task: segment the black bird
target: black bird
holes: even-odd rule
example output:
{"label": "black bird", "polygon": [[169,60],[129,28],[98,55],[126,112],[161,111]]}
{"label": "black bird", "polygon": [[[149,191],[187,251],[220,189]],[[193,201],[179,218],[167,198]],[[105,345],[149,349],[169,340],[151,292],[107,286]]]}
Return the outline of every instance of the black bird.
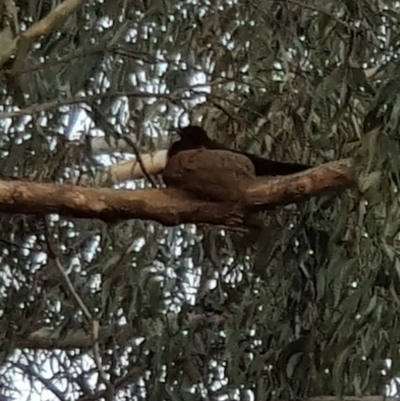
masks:
{"label": "black bird", "polygon": [[205,130],[198,126],[191,125],[180,129],[179,128],[178,133],[180,137],[178,141],[173,143],[168,152],[168,157],[170,158],[182,151],[202,148],[224,150],[245,156],[250,159],[254,166],[256,176],[267,176],[288,175],[303,171],[312,167],[313,166],[296,163],[274,161],[249,153],[231,149],[209,138]]}

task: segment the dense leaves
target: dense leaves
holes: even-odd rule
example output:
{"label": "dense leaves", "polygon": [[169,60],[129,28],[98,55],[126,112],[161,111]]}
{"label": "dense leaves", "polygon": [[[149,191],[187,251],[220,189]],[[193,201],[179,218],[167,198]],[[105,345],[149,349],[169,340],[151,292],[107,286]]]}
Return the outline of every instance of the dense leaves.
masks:
{"label": "dense leaves", "polygon": [[[400,358],[398,347],[400,288],[399,229],[400,112],[398,48],[400,41],[400,11],[396,2],[380,0],[194,1],[127,1],[109,0],[85,3],[63,25],[33,44],[20,40],[15,57],[7,61],[1,72],[1,179],[19,179],[58,183],[86,174],[96,186],[96,173],[123,156],[166,147],[170,140],[170,129],[186,122],[201,123],[219,142],[275,158],[316,164],[354,156],[360,180],[359,190],[317,197],[303,204],[257,215],[260,228],[247,233],[216,227],[163,227],[149,222],[131,221],[109,226],[94,220],[65,220],[58,215],[40,219],[18,214],[1,216],[0,344],[2,367],[0,394],[9,397],[41,392],[43,399],[95,399],[99,397],[136,400],[257,399],[382,394],[399,374]],[[2,10],[0,49],[5,48],[11,37],[52,12],[57,2],[19,1],[16,8]],[[99,343],[94,349],[90,340],[94,330],[92,320],[99,320]],[[133,188],[149,185],[145,180],[126,184]],[[116,139],[130,138],[116,149]],[[74,292],[90,312],[87,317]]]}

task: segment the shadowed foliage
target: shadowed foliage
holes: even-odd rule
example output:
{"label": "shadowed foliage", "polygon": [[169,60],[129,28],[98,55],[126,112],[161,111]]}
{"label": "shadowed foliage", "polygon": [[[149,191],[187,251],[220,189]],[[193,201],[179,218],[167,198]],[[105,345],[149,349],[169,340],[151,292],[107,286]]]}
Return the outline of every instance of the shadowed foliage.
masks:
{"label": "shadowed foliage", "polygon": [[[264,400],[333,396],[383,395],[399,375],[400,211],[398,192],[400,164],[400,110],[399,79],[400,5],[388,0],[187,1],[177,0],[62,2],[9,0],[0,6],[0,132],[0,179],[55,183],[75,182],[82,175],[89,177],[87,185],[97,187],[96,175],[118,160],[168,147],[172,140],[171,129],[190,124],[201,125],[217,141],[234,148],[272,158],[313,165],[353,157],[359,179],[359,189],[314,198],[304,203],[258,214],[255,230],[246,231],[199,225],[168,228],[152,222],[133,220],[108,225],[94,219],[67,219],[54,214],[43,218],[26,215],[27,209],[1,215],[0,246],[0,395],[6,399],[26,399],[38,393],[41,399],[218,400]],[[109,185],[142,188],[161,182],[157,177],[152,184],[146,179]],[[73,3],[77,3],[52,27],[50,15]],[[46,34],[38,38],[28,28],[44,26]]]}

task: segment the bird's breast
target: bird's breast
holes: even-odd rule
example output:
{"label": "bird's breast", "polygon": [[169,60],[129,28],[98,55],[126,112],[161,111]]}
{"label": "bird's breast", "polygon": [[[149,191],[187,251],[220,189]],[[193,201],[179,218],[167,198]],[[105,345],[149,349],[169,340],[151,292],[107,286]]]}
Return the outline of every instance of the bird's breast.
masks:
{"label": "bird's breast", "polygon": [[254,166],[252,162],[246,156],[226,150],[218,150],[201,148],[191,150],[181,151],[170,157],[164,170],[163,177],[165,184],[169,187],[178,188],[198,198],[212,201],[239,202],[244,199],[244,190],[255,177]]}

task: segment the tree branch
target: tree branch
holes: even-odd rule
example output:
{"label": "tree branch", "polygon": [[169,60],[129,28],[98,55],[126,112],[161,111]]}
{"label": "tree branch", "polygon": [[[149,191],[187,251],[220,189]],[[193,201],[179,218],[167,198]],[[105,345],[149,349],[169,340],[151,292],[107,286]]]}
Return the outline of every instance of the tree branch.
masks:
{"label": "tree branch", "polygon": [[246,200],[249,206],[267,206],[282,205],[297,202],[318,194],[334,189],[339,189],[349,187],[353,185],[355,181],[351,160],[347,159],[328,163],[299,173],[272,179],[268,178],[258,179],[246,192]]}
{"label": "tree branch", "polygon": [[32,42],[38,39],[42,36],[47,35],[60,26],[61,26],[70,15],[81,7],[85,0],[66,0],[61,3],[52,11],[42,19],[34,24],[28,29],[13,40],[7,48],[0,53],[0,67],[12,57],[16,53],[20,39],[24,39]]}
{"label": "tree branch", "polygon": [[128,219],[137,219],[152,220],[168,226],[186,223],[200,223],[230,226],[244,225],[247,214],[254,206],[258,209],[295,202],[329,190],[348,187],[355,184],[350,160],[345,160],[325,164],[295,175],[256,180],[246,193],[246,205],[240,204],[213,203],[192,198],[184,193],[174,189],[118,190],[99,188],[86,188],[78,186],[45,184],[17,181],[12,182],[0,181],[0,212],[44,215],[52,213],[79,218],[97,218],[107,222],[115,222]]}
{"label": "tree branch", "polygon": [[[110,168],[106,174],[100,178],[100,182],[104,182],[106,177],[107,176],[111,176],[114,181],[119,182],[128,180],[140,178],[144,177],[144,173],[140,165],[139,161],[135,159],[136,160],[123,161],[118,163]],[[167,150],[160,150],[152,154],[147,154],[141,155],[141,159],[144,166],[149,175],[156,175],[160,174],[163,170],[166,164],[167,158]]]}

